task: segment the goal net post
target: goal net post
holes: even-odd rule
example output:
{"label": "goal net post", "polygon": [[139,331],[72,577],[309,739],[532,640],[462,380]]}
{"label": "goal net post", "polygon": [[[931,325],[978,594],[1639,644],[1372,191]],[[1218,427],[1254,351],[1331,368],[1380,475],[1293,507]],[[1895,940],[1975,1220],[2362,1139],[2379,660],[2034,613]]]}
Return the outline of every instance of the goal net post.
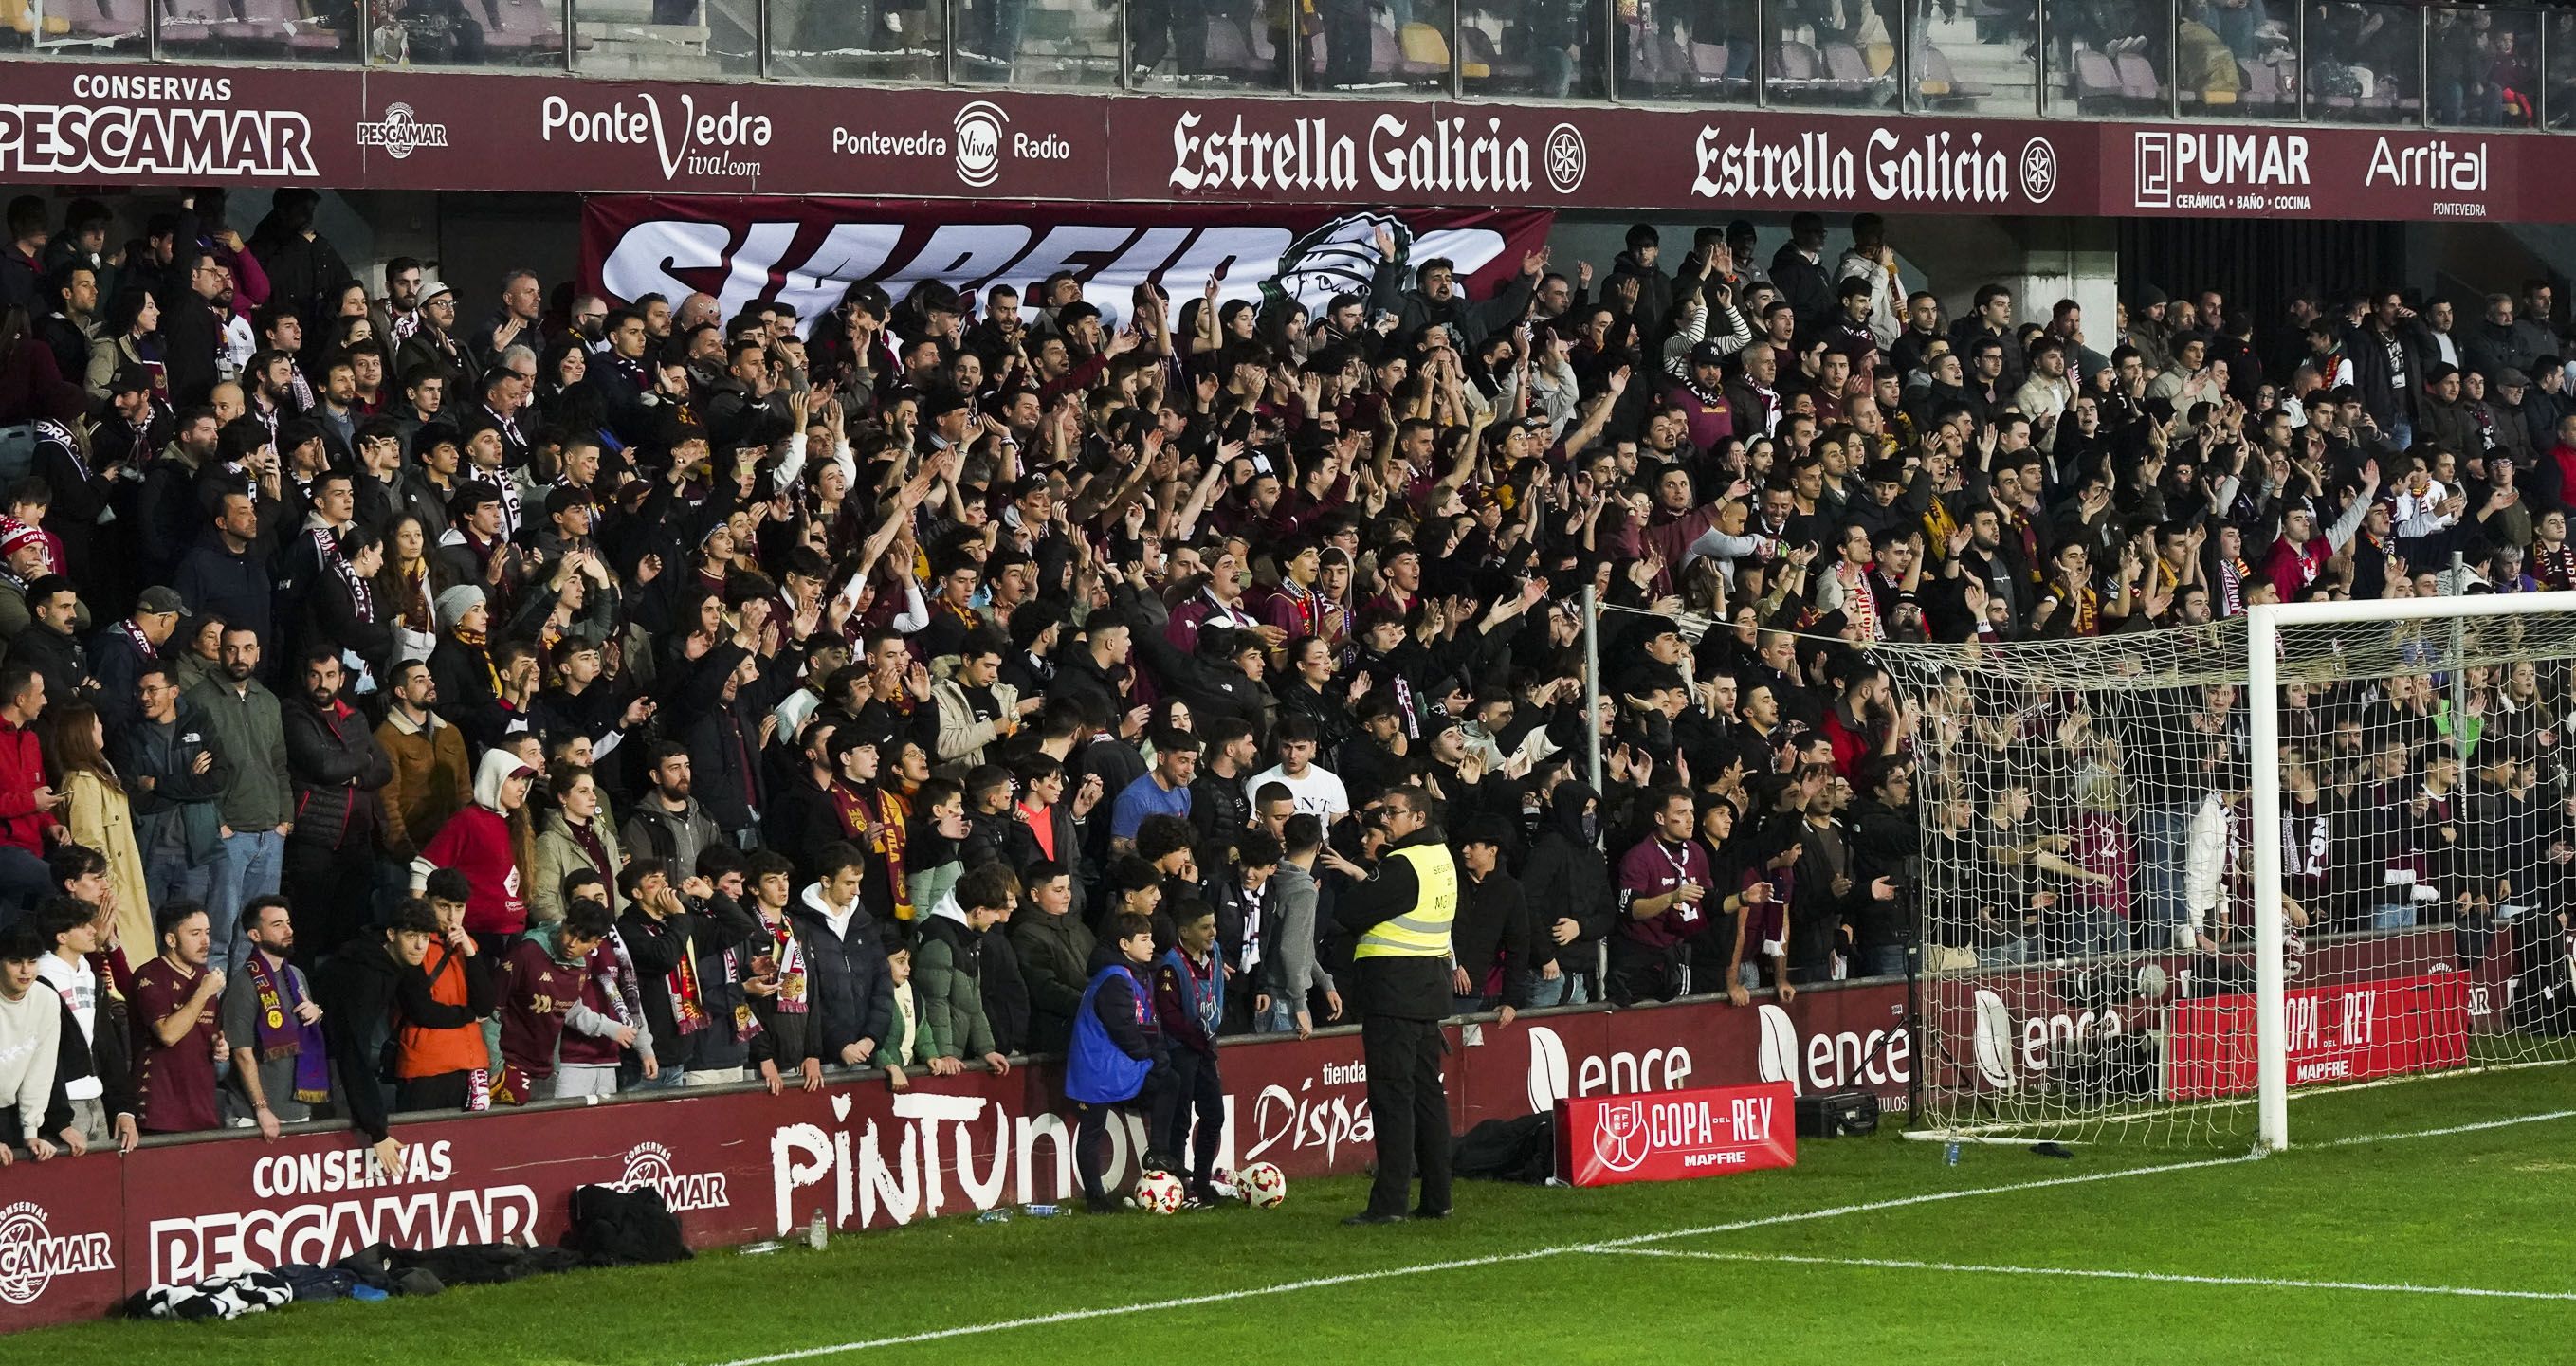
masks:
{"label": "goal net post", "polygon": [[1912,706],[1919,824],[1923,1102],[1918,1134],[2284,1148],[2293,1092],[2566,1061],[2576,1020],[2561,892],[2576,890],[2566,752],[2576,676],[2576,594],[2535,593],[2266,606],[2199,626],[2048,641],[1879,645],[1871,652]]}

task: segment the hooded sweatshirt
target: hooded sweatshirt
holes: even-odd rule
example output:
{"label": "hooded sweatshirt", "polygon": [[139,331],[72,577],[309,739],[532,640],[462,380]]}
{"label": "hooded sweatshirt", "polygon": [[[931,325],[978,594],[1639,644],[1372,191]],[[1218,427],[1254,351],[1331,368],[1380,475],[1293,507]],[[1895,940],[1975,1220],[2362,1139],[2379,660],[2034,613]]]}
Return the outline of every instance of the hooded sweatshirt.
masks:
{"label": "hooded sweatshirt", "polygon": [[[1599,845],[1597,817],[1584,814],[1597,800],[1597,794],[1585,784],[1569,780],[1554,788],[1548,813],[1520,878],[1526,905],[1532,909],[1530,968],[1539,969],[1552,960],[1579,971],[1592,971],[1597,962],[1595,946],[1613,925],[1616,907],[1607,860]],[[1575,940],[1560,946],[1553,935],[1557,918],[1574,919],[1579,931]]]}
{"label": "hooded sweatshirt", "polygon": [[921,995],[923,1018],[923,1052],[930,1057],[979,1058],[997,1050],[983,1000],[982,944],[987,932],[972,928],[953,896],[941,902],[923,924],[911,980]]}
{"label": "hooded sweatshirt", "polygon": [[412,863],[412,891],[424,890],[428,876],[439,867],[454,867],[465,873],[470,887],[464,926],[470,933],[516,935],[526,930],[528,910],[511,822],[501,809],[503,787],[512,774],[525,767],[515,755],[499,749],[486,752],[476,772],[473,804],[455,813]]}

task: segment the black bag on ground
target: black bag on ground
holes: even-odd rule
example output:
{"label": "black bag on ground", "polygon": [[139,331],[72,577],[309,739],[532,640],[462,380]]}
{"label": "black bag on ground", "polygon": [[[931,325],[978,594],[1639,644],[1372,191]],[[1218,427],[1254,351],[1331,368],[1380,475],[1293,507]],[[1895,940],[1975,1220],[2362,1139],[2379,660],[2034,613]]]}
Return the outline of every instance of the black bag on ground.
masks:
{"label": "black bag on ground", "polygon": [[623,1191],[599,1185],[577,1187],[571,1198],[571,1228],[564,1245],[589,1255],[596,1263],[658,1263],[688,1260],[692,1255],[683,1238],[678,1220],[668,1209],[659,1191],[649,1185]]}
{"label": "black bag on ground", "polygon": [[1879,1102],[1875,1093],[1854,1089],[1799,1096],[1794,1103],[1796,1136],[1803,1138],[1825,1138],[1843,1136],[1865,1136],[1876,1132],[1879,1119]]}
{"label": "black bag on ground", "polygon": [[1483,1121],[1454,1141],[1453,1174],[1459,1178],[1543,1184],[1554,1174],[1555,1128],[1552,1114],[1536,1114],[1515,1119]]}

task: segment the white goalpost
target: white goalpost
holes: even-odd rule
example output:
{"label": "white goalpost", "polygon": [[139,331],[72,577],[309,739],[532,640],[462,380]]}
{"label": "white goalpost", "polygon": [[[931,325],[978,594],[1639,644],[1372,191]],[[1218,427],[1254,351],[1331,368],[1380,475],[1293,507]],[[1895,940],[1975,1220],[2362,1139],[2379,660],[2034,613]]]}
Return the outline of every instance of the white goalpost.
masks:
{"label": "white goalpost", "polygon": [[[2287,644],[2302,628],[2385,627],[2433,621],[2450,627],[2447,643],[2454,697],[2465,697],[2467,672],[2482,654],[2523,661],[2522,645],[2536,647],[2527,662],[2538,663],[2539,644],[2523,632],[2482,652],[2471,648],[2470,622],[2505,618],[2536,618],[2576,613],[2576,593],[2553,592],[2394,600],[2355,600],[2255,605],[2248,609],[2247,660],[2251,748],[2256,759],[2249,803],[2253,828],[2261,832],[2283,827],[2281,765],[2261,759],[2281,753],[2280,707],[2283,658]],[[2257,1015],[2258,1138],[2263,1147],[2275,1151],[2288,1148],[2290,1079],[2285,961],[2284,839],[2251,840]]]}
{"label": "white goalpost", "polygon": [[2576,901],[2576,592],[2265,605],[2208,625],[2065,640],[1873,647],[1920,715],[1913,750],[1922,845],[1919,1136],[2202,1144],[2244,1134],[2265,1151],[2288,1146],[2292,1094],[2566,1061],[2576,1056],[2576,990],[2565,913]]}

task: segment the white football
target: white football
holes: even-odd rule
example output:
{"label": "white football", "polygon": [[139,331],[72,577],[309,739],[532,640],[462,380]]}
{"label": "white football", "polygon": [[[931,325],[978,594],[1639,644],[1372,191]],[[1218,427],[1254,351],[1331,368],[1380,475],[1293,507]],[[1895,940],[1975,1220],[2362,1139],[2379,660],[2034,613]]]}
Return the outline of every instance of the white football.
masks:
{"label": "white football", "polygon": [[1135,1185],[1130,1202],[1133,1206],[1155,1214],[1168,1215],[1177,1212],[1183,1204],[1186,1194],[1183,1182],[1169,1172],[1150,1170],[1142,1174]]}
{"label": "white football", "polygon": [[1234,1172],[1234,1186],[1240,1197],[1248,1204],[1256,1208],[1274,1208],[1285,1202],[1286,1194],[1285,1178],[1276,1165],[1268,1162],[1259,1162]]}

